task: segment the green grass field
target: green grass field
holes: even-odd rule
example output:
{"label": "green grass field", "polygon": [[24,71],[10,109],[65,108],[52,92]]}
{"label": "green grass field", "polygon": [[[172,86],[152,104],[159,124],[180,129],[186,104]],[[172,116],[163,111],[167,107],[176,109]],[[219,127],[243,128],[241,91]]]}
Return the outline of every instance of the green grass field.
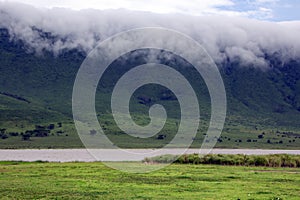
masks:
{"label": "green grass field", "polygon": [[[21,121],[17,122],[13,121],[2,123],[0,123],[0,129],[5,127],[7,138],[2,139],[0,133],[0,149],[13,149],[36,148],[85,148],[80,140],[74,125],[74,123],[71,119],[67,121],[52,121],[45,123],[38,123],[34,124]],[[243,126],[238,123],[231,123],[226,125],[216,146],[216,148],[240,148],[283,149],[299,149],[300,143],[300,130],[295,128],[282,127],[279,129],[266,126],[253,125]],[[134,138],[124,133],[117,127],[113,123],[113,119],[111,119],[105,115],[104,117],[103,128],[108,138],[116,145],[123,148],[160,148],[169,143],[173,138],[177,132],[176,125],[176,121],[172,119],[166,123],[166,127],[158,134],[150,138]],[[28,130],[33,130],[35,125],[40,125],[47,126],[52,123],[56,125],[47,137],[37,137],[33,136],[25,142],[19,134],[24,133]],[[207,128],[207,122],[203,121],[196,136],[191,146],[193,148],[197,148],[201,147]],[[147,124],[146,116],[136,115],[135,116],[139,124]],[[162,139],[157,139],[157,135],[160,134],[166,135],[166,138]],[[19,136],[11,136],[9,132],[18,132]],[[57,125],[58,122],[62,122],[62,126],[60,129]],[[258,136],[263,134],[264,132],[263,138],[259,139]],[[57,134],[58,131],[62,131],[62,134]]]}
{"label": "green grass field", "polygon": [[[235,199],[233,200],[242,199],[286,199],[290,200],[295,199],[299,199],[300,193],[300,168],[274,168],[252,167],[223,166],[209,165],[185,165],[173,164],[158,171],[145,174],[130,174],[111,169],[102,164],[97,162],[91,163],[41,163],[11,162],[1,162],[0,167],[0,189],[1,199]],[[119,163],[133,167],[146,164],[140,163]]]}

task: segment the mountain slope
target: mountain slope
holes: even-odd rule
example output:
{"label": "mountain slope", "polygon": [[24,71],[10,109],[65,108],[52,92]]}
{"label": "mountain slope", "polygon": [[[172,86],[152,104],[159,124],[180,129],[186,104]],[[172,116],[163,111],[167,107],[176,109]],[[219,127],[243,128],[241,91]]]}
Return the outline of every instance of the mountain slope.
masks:
{"label": "mountain slope", "polygon": [[[67,50],[57,56],[45,50],[42,55],[36,55],[30,51],[22,41],[11,41],[7,29],[0,29],[0,111],[0,125],[11,124],[24,120],[28,124],[46,123],[72,120],[71,101],[73,85],[77,71],[86,55],[78,50]],[[239,132],[244,134],[266,130],[300,130],[300,61],[292,60],[283,62],[277,54],[271,55],[266,54],[265,58],[270,64],[270,68],[264,69],[249,65],[245,66],[238,60],[233,61],[229,59],[225,62],[219,64],[219,68],[224,81],[227,95],[228,110],[224,133],[235,134]],[[115,83],[120,77],[127,70],[139,64],[145,63],[141,55],[147,54],[147,51],[139,54],[129,55],[129,61],[124,61],[125,58],[121,58],[114,62],[106,73],[107,75],[99,84],[106,87],[98,87],[96,102],[98,115],[106,117],[99,120],[106,126],[107,121],[114,125],[110,110],[110,94]],[[158,103],[165,105],[171,118],[171,122],[179,118],[178,103],[175,96],[166,88],[156,86],[152,88],[144,88],[134,94],[131,108],[133,116],[141,117],[140,124],[147,124],[149,106]],[[210,114],[210,98],[204,82],[201,78],[195,76],[195,71],[180,58],[175,57],[175,59],[161,62],[172,66],[185,75],[191,81],[198,94],[200,102],[201,114],[204,125],[201,129],[204,133]],[[115,125],[108,128],[109,133],[119,132]],[[176,128],[165,129],[165,133],[172,135]],[[236,130],[237,126],[242,128]],[[48,37],[47,33],[44,37]]]}

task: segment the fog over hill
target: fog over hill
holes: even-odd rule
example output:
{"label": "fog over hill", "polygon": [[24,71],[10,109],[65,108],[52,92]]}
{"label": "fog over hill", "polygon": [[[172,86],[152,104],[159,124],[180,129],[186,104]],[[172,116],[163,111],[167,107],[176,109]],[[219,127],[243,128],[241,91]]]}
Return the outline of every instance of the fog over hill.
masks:
{"label": "fog over hill", "polygon": [[0,2],[0,28],[8,29],[12,41],[21,39],[26,45],[28,51],[33,51],[39,53],[44,50],[52,51],[55,55],[59,55],[62,51],[77,48],[87,53],[101,41],[121,31],[125,31],[130,29],[144,27],[163,27],[173,29],[189,35],[203,45],[216,62],[220,63],[227,59],[231,61],[239,61],[241,65],[262,67],[266,68],[271,66],[266,57],[275,55],[280,58],[283,63],[292,59],[297,59],[300,55],[300,21],[286,22],[271,22],[261,21],[243,18],[219,17],[208,16],[200,17],[177,14],[156,14],[148,12],[131,11],[119,9],[120,10],[104,10],[104,11],[89,9],[78,11],[62,8],[55,8],[51,9],[41,8],[36,8],[28,5],[17,3]]}

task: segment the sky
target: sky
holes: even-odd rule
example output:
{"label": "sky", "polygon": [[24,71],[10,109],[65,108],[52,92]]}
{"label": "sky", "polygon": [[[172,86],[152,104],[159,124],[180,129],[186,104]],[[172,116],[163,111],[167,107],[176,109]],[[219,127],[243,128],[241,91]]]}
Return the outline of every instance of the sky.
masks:
{"label": "sky", "polygon": [[215,15],[236,16],[269,21],[293,21],[300,20],[300,0],[84,0],[86,1],[78,0],[0,0],[0,1],[19,2],[32,5],[36,7],[44,7],[48,8],[59,7],[70,8],[76,10],[86,9],[90,8],[102,10],[109,9],[125,9],[139,11],[147,11],[157,13],[177,13],[200,16]]}

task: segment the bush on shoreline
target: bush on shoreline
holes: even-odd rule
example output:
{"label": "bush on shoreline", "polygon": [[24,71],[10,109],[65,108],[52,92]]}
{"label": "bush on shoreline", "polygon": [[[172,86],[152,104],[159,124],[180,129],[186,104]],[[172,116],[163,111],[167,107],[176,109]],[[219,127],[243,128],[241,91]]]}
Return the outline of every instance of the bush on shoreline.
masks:
{"label": "bush on shoreline", "polygon": [[210,164],[223,165],[246,166],[255,166],[276,167],[283,167],[300,168],[300,155],[277,154],[267,155],[247,155],[239,154],[235,155],[215,154],[211,154],[200,156],[197,154],[186,154],[181,156],[171,155],[166,155],[158,156],[150,158],[145,158],[142,162],[151,163],[168,163],[172,162],[180,164]]}

